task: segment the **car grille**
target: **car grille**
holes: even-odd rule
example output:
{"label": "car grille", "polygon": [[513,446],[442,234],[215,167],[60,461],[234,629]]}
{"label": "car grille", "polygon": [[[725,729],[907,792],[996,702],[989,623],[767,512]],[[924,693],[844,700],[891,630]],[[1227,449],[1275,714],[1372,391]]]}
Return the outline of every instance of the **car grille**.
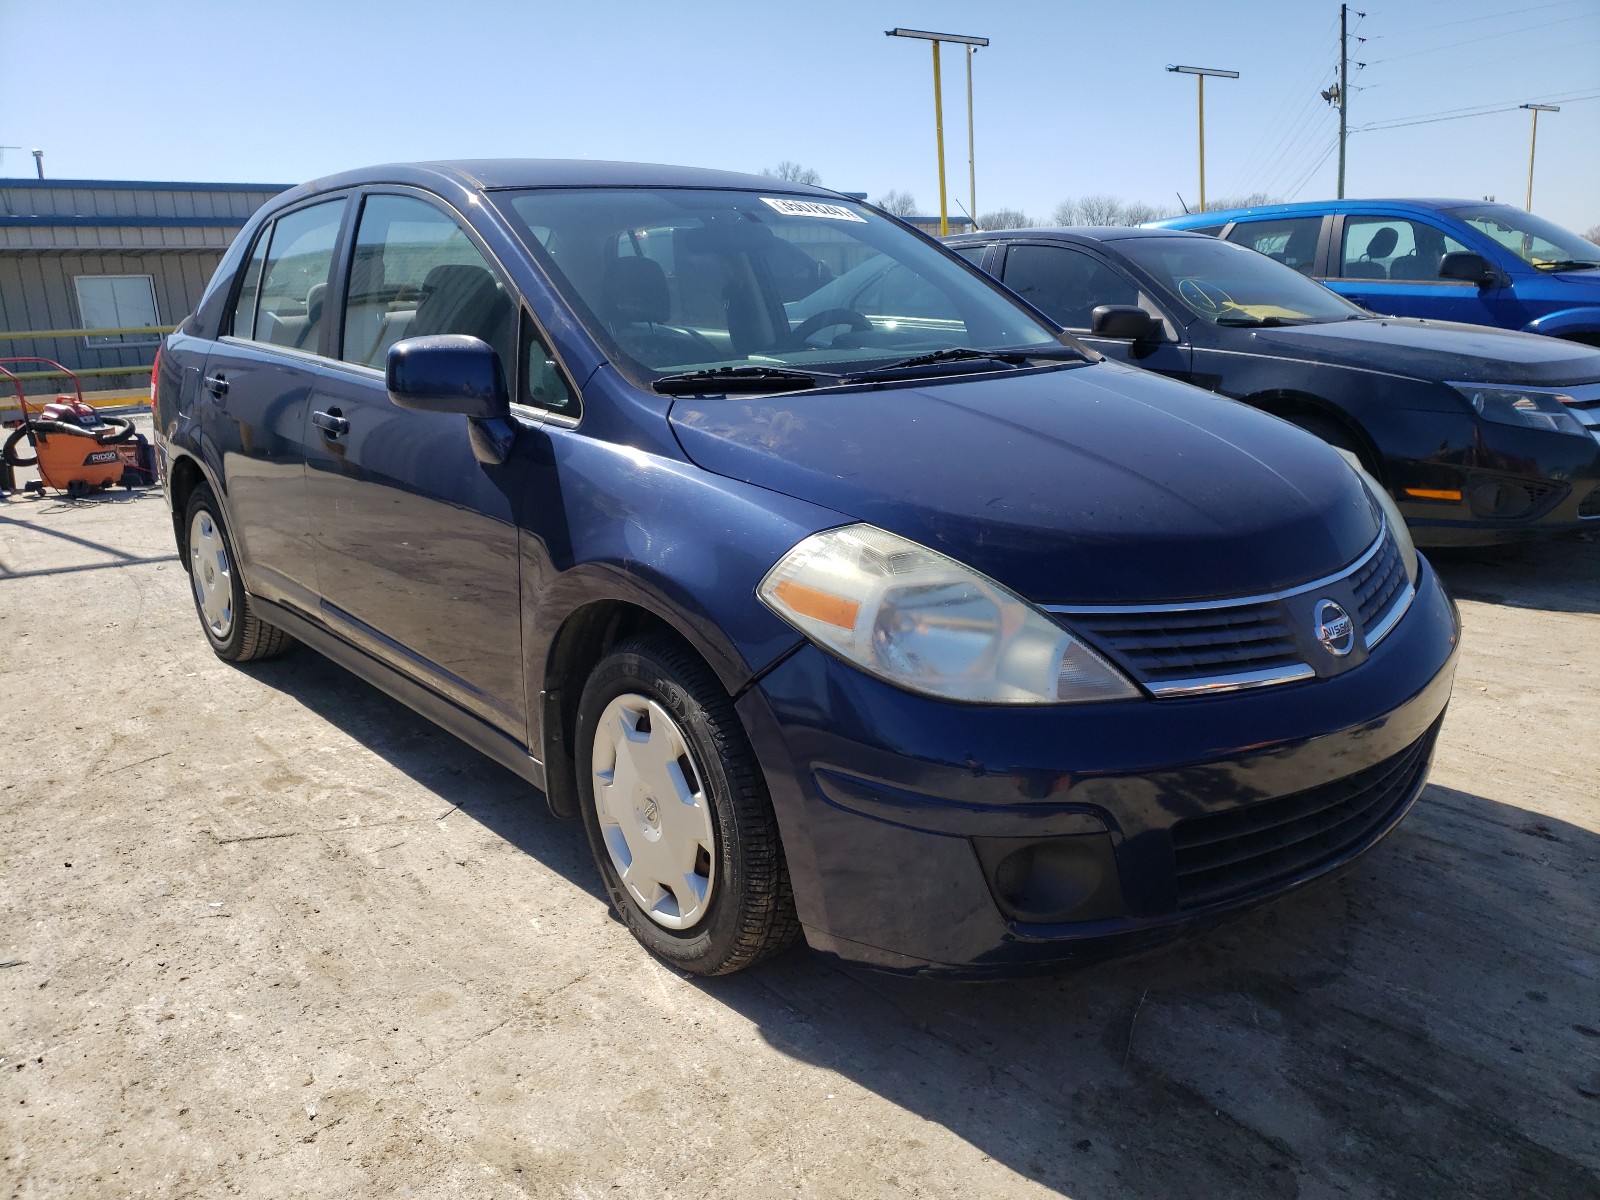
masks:
{"label": "car grille", "polygon": [[1325,593],[1337,598],[1359,620],[1366,648],[1371,649],[1393,628],[1414,595],[1397,542],[1386,524],[1370,548],[1343,572],[1274,595],[1158,606],[1048,606],[1072,631],[1097,646],[1159,698],[1231,691],[1313,678],[1317,672],[1310,663],[1304,639],[1297,637],[1294,602]]}
{"label": "car grille", "polygon": [[1070,624],[1119,658],[1148,683],[1159,685],[1219,673],[1242,673],[1297,665],[1302,660],[1287,624],[1287,616],[1276,604],[1257,604],[1217,610],[1116,614],[1073,614]]}
{"label": "car grille", "polygon": [[1417,791],[1425,776],[1438,729],[1437,722],[1422,738],[1401,753],[1351,776],[1294,794],[1178,822],[1172,829],[1178,906],[1181,910],[1201,907],[1263,889],[1326,864],[1334,864],[1361,848],[1375,832],[1388,826]]}
{"label": "car grille", "polygon": [[1567,406],[1569,412],[1581,422],[1596,439],[1600,441],[1600,383],[1560,389],[1571,398]]}

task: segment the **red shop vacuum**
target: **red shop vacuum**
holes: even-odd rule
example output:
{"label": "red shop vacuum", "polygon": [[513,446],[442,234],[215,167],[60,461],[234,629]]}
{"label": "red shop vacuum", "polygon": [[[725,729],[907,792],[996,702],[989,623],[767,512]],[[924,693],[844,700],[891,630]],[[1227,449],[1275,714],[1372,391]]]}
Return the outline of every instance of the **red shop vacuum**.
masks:
{"label": "red shop vacuum", "polygon": [[[131,419],[102,416],[84,400],[81,383],[73,372],[50,359],[30,358],[0,358],[0,376],[13,382],[22,419],[0,447],[0,490],[15,490],[15,468],[36,465],[40,478],[23,484],[25,491],[42,493],[47,486],[75,498],[120,484],[127,489],[155,483],[154,455],[147,439],[135,433]],[[36,413],[30,412],[21,381],[7,366],[22,363],[46,364],[70,378],[77,394],[59,394]]]}

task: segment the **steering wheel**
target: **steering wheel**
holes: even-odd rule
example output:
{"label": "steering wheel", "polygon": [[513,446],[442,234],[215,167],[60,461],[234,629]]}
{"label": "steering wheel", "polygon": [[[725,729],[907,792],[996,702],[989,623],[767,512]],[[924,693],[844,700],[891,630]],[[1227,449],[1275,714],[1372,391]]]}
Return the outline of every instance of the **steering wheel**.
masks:
{"label": "steering wheel", "polygon": [[790,333],[789,340],[791,346],[799,347],[821,330],[831,326],[846,325],[855,332],[867,332],[873,328],[871,321],[864,315],[852,309],[830,308],[819,312],[806,319]]}
{"label": "steering wheel", "polygon": [[1177,289],[1181,298],[1199,313],[1217,313],[1226,307],[1238,307],[1231,296],[1226,291],[1214,284],[1203,284],[1194,278],[1187,278],[1179,281]]}

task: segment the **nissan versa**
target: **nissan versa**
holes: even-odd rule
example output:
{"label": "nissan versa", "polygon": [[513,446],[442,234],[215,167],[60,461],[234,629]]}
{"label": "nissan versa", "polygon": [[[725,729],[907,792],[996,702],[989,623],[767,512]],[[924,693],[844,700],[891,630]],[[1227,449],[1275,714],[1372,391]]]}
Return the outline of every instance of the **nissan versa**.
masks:
{"label": "nissan versa", "polygon": [[[1300,885],[1351,861],[1395,827],[1422,788],[1450,689],[1459,635],[1455,612],[1385,495],[1319,439],[1245,406],[1102,358],[1053,329],[978,270],[893,218],[836,194],[753,176],[629,164],[505,161],[377,167],[308,183],[271,201],[240,233],[197,308],[164,345],[154,383],[165,487],[204,633],[224,660],[264,658],[300,639],[400,698],[542,789],[556,814],[581,815],[610,899],[638,939],[676,967],[707,976],[746,967],[804,936],[815,949],[884,969],[980,974],[1068,961],[1143,943]],[[833,281],[879,254],[899,268],[850,306],[806,304]]]}

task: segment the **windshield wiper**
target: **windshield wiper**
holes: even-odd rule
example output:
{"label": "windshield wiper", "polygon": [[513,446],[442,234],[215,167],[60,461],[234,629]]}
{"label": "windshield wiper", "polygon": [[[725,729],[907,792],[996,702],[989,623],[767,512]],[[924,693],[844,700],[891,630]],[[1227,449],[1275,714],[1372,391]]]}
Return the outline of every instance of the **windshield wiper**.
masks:
{"label": "windshield wiper", "polygon": [[1081,352],[1064,346],[1055,346],[1036,349],[981,349],[965,347],[953,347],[915,356],[868,370],[840,376],[841,383],[870,382],[894,377],[905,371],[914,371],[922,367],[952,362],[982,360],[998,362],[1013,367],[1019,367],[1035,359],[1055,360],[1064,359],[1088,361]]}
{"label": "windshield wiper", "polygon": [[1600,262],[1592,260],[1582,260],[1569,259],[1565,260],[1556,260],[1538,264],[1539,269],[1547,271],[1558,271],[1600,268]]}
{"label": "windshield wiper", "polygon": [[1306,319],[1300,318],[1285,318],[1274,316],[1257,317],[1245,316],[1216,318],[1215,324],[1228,327],[1276,327],[1308,323]]}
{"label": "windshield wiper", "polygon": [[832,384],[841,381],[842,377],[835,374],[785,367],[752,365],[699,370],[665,375],[653,381],[652,389],[661,394],[674,395],[715,393],[784,391]]}

